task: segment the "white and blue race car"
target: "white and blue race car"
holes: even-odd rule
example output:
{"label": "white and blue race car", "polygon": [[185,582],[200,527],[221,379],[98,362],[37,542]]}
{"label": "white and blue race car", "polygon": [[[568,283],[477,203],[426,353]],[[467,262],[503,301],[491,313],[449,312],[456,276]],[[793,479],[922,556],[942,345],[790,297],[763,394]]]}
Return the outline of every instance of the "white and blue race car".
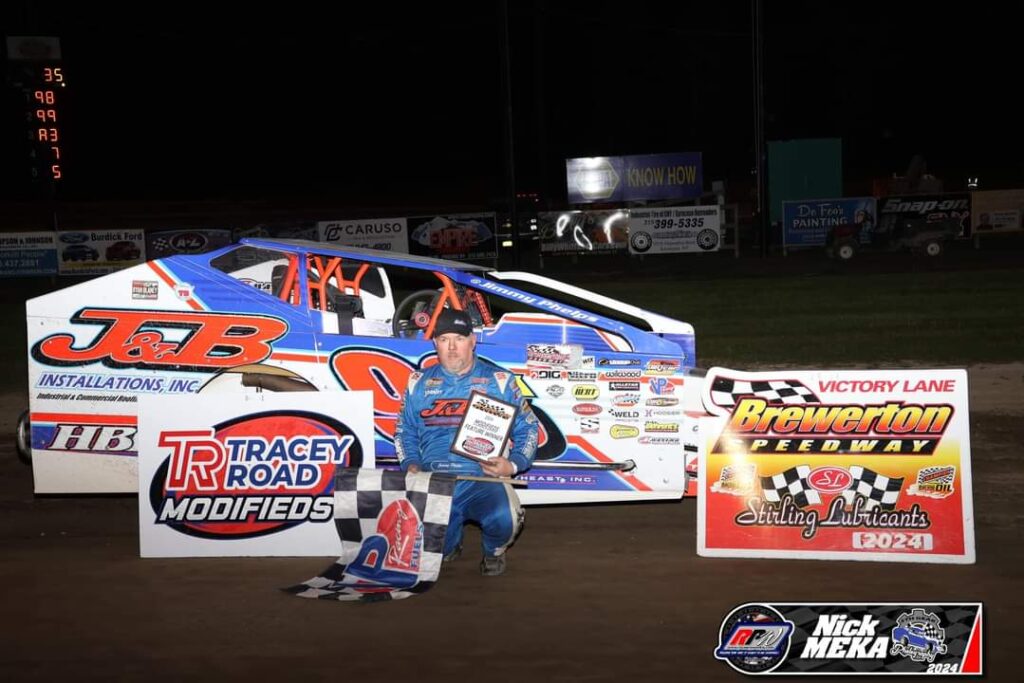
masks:
{"label": "white and blue race car", "polygon": [[692,326],[555,280],[521,272],[502,272],[457,262],[294,240],[244,239],[240,243],[201,255],[180,255],[152,261],[27,301],[30,410],[20,426],[24,450],[30,449],[37,493],[130,492],[138,488],[136,445],[138,396],[252,392],[370,390],[374,397],[376,467],[395,466],[393,436],[402,393],[410,373],[437,362],[430,338],[437,316],[444,306],[466,310],[476,324],[478,354],[513,372],[543,426],[535,467],[519,476],[530,485],[521,495],[524,503],[564,503],[680,498],[697,457],[701,375],[695,371],[695,340]]}

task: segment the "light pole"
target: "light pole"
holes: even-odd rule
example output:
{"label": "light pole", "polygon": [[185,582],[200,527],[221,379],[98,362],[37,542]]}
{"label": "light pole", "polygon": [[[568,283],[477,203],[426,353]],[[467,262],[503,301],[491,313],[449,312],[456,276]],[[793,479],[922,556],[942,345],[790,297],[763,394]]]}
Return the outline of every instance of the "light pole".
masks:
{"label": "light pole", "polygon": [[752,0],[752,49],[753,73],[755,166],[756,186],[755,228],[760,236],[761,257],[767,256],[767,242],[770,217],[766,215],[767,208],[765,142],[764,137],[763,48],[762,28],[763,10],[761,0]]}

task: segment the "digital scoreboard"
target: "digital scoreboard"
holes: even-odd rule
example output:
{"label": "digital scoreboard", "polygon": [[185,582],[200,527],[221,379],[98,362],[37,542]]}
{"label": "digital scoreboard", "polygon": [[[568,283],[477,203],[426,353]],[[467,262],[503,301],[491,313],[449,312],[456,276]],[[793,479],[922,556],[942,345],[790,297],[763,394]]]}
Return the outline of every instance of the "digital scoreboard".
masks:
{"label": "digital scoreboard", "polygon": [[68,82],[62,61],[59,37],[7,36],[6,41],[8,83],[21,94],[23,103],[24,132],[26,141],[31,178],[50,183],[56,187],[66,175],[64,154],[65,144],[66,103],[68,96]]}

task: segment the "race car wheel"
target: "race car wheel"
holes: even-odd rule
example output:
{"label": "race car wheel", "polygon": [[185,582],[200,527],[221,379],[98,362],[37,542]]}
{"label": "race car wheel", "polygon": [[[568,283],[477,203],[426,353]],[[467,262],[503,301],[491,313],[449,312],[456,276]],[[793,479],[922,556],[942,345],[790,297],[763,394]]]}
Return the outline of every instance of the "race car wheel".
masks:
{"label": "race car wheel", "polygon": [[843,261],[848,261],[856,257],[857,249],[854,243],[850,242],[844,242],[835,249],[836,256]]}
{"label": "race car wheel", "polygon": [[414,338],[418,332],[425,330],[430,320],[430,314],[434,310],[437,300],[441,295],[440,290],[426,289],[412,293],[400,302],[396,307],[392,322],[392,328],[394,336],[400,338]]}
{"label": "race car wheel", "polygon": [[942,242],[937,240],[930,240],[924,244],[922,250],[924,254],[930,257],[936,257],[942,254],[943,248]]}
{"label": "race car wheel", "polygon": [[29,410],[24,410],[18,418],[16,429],[16,447],[18,456],[21,461],[27,464],[31,464],[31,427]]}

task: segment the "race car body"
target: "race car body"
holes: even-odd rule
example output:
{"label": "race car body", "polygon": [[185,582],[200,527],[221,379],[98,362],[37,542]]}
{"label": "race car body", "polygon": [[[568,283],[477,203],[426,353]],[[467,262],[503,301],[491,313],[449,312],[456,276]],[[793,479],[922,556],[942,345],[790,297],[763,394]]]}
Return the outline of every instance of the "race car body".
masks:
{"label": "race car body", "polygon": [[678,498],[686,487],[686,462],[697,457],[696,415],[702,412],[692,326],[534,274],[501,272],[462,263],[295,240],[245,239],[241,243],[200,255],[181,255],[155,260],[27,301],[31,445],[37,493],[129,492],[137,489],[136,439],[139,395],[223,394],[226,401],[250,391],[373,391],[376,467],[395,467],[394,433],[402,392],[411,373],[437,363],[430,337],[439,311],[447,306],[467,310],[475,324],[478,354],[511,372],[542,423],[536,466],[519,476],[530,485],[522,494],[523,503],[561,503]]}

